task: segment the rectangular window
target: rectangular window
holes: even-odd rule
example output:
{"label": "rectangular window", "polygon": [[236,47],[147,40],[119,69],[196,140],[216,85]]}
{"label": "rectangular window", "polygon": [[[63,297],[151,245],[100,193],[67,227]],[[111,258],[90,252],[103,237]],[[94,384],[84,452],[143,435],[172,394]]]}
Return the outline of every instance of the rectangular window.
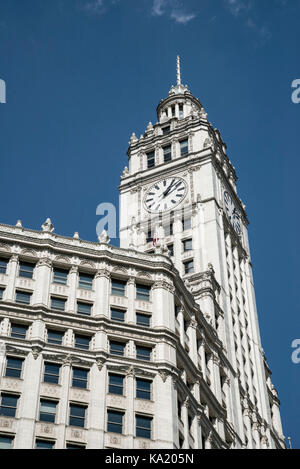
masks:
{"label": "rectangular window", "polygon": [[57,402],[52,401],[43,399],[41,399],[40,404],[40,413],[39,420],[41,421],[55,423],[56,411],[57,406]]}
{"label": "rectangular window", "polygon": [[71,449],[71,450],[75,449],[75,450],[77,449],[82,450],[86,448],[84,445],[78,445],[67,443],[66,448],[67,449]]}
{"label": "rectangular window", "polygon": [[107,427],[107,431],[109,432],[121,434],[123,433],[123,419],[124,413],[113,411],[108,411]]}
{"label": "rectangular window", "polygon": [[59,331],[52,330],[48,330],[48,334],[47,332],[48,338],[48,343],[54,344],[57,345],[62,345],[62,344],[64,333]]}
{"label": "rectangular window", "polygon": [[95,276],[86,274],[80,273],[79,274],[79,288],[83,289],[92,290],[93,286],[93,281],[94,277]]}
{"label": "rectangular window", "polygon": [[61,269],[57,268],[54,268],[53,275],[53,282],[57,284],[63,285],[67,285],[67,280],[69,272],[68,270]]}
{"label": "rectangular window", "polygon": [[183,241],[183,244],[184,252],[188,252],[193,250],[192,239],[188,239],[188,240]]}
{"label": "rectangular window", "polygon": [[165,126],[167,127],[162,128],[163,135],[169,134],[170,132],[170,126]]}
{"label": "rectangular window", "polygon": [[50,363],[45,363],[44,374],[44,379],[43,377],[44,382],[50,383],[57,384],[59,383],[59,379],[61,366],[56,364]]}
{"label": "rectangular window", "polygon": [[70,412],[69,425],[72,426],[80,427],[84,428],[85,424],[86,411],[86,407],[84,406],[77,405],[73,404],[70,404]]}
{"label": "rectangular window", "polygon": [[149,243],[153,241],[153,230],[151,229],[149,229],[147,233],[146,242]]}
{"label": "rectangular window", "polygon": [[164,161],[165,163],[170,161],[172,160],[171,145],[168,146],[163,148],[164,157]]}
{"label": "rectangular window", "polygon": [[35,266],[35,265],[30,263],[20,262],[19,271],[19,277],[22,277],[32,279],[33,277],[33,273]]}
{"label": "rectangular window", "polygon": [[125,343],[119,342],[110,342],[110,353],[113,355],[124,356],[125,350]]}
{"label": "rectangular window", "polygon": [[4,299],[3,298],[4,288],[0,288],[0,300]]}
{"label": "rectangular window", "polygon": [[0,258],[0,274],[6,274],[7,270],[8,260],[3,258]]}
{"label": "rectangular window", "polygon": [[82,314],[87,316],[91,316],[91,312],[92,306],[93,305],[81,302],[77,302],[77,312],[78,314]]}
{"label": "rectangular window", "polygon": [[136,321],[137,325],[143,326],[146,327],[150,327],[150,316],[145,314],[140,313],[136,313]]}
{"label": "rectangular window", "polygon": [[113,394],[122,395],[123,395],[124,377],[124,376],[112,374],[109,374],[109,393]]}
{"label": "rectangular window", "polygon": [[172,106],[171,110],[172,108],[172,117],[174,117],[176,113],[176,109],[175,106]]}
{"label": "rectangular window", "polygon": [[79,335],[75,334],[75,348],[86,350],[89,350],[90,342],[90,337],[86,336]]}
{"label": "rectangular window", "polygon": [[155,152],[153,151],[154,152],[147,153],[147,165],[148,169],[154,167],[155,165]]}
{"label": "rectangular window", "polygon": [[183,231],[185,231],[191,229],[191,218],[184,218],[182,222],[183,224]]}
{"label": "rectangular window", "polygon": [[55,310],[64,311],[65,311],[65,308],[66,300],[64,299],[53,297],[51,297],[51,308]]}
{"label": "rectangular window", "polygon": [[12,449],[13,445],[14,437],[4,435],[0,435],[0,450],[5,449]]}
{"label": "rectangular window", "polygon": [[138,378],[136,380],[136,398],[147,400],[151,400],[151,388],[152,382],[150,381]]}
{"label": "rectangular window", "polygon": [[151,439],[151,437],[152,417],[148,417],[136,415],[136,436],[142,438]]}
{"label": "rectangular window", "polygon": [[146,301],[150,301],[150,293],[151,287],[149,286],[138,284],[136,286],[136,299],[139,300]]}
{"label": "rectangular window", "polygon": [[185,274],[189,274],[194,273],[194,262],[193,260],[185,263],[184,264],[184,268]]}
{"label": "rectangular window", "polygon": [[125,296],[125,290],[126,284],[127,282],[120,280],[112,279],[112,292],[111,290],[112,295],[119,296]]}
{"label": "rectangular window", "polygon": [[30,293],[23,292],[21,291],[17,291],[16,294],[16,302],[21,304],[30,305],[31,299],[32,294]]}
{"label": "rectangular window", "polygon": [[189,151],[188,148],[188,139],[186,139],[181,141],[180,142],[180,150],[181,156],[185,156],[188,155]]}
{"label": "rectangular window", "polygon": [[73,373],[72,386],[75,387],[85,389],[87,389],[88,375],[88,370],[79,368],[73,368]]}
{"label": "rectangular window", "polygon": [[168,237],[173,235],[173,223],[169,224],[171,225],[167,225],[163,227],[164,229],[164,233],[165,237]]}
{"label": "rectangular window", "polygon": [[12,324],[11,327],[11,337],[13,338],[22,339],[26,339],[27,332],[28,328],[27,326],[18,325],[16,324]]}
{"label": "rectangular window", "polygon": [[12,358],[14,357],[8,357],[7,359],[5,376],[8,377],[16,378],[20,378],[21,377],[23,361],[22,359]]}
{"label": "rectangular window", "polygon": [[168,245],[167,247],[169,251],[169,254],[172,258],[174,255],[174,245],[172,244]]}
{"label": "rectangular window", "polygon": [[150,361],[151,359],[151,355],[152,349],[148,347],[138,346],[136,346],[136,358],[142,360],[146,361]]}
{"label": "rectangular window", "polygon": [[55,444],[54,442],[50,441],[37,439],[36,442],[36,449],[53,449]]}
{"label": "rectangular window", "polygon": [[19,397],[17,396],[12,395],[8,394],[2,394],[1,397],[0,416],[3,416],[15,418],[17,407]]}
{"label": "rectangular window", "polygon": [[184,115],[183,114],[183,104],[179,104],[179,119],[183,119]]}
{"label": "rectangular window", "polygon": [[125,322],[125,311],[123,310],[116,309],[112,308],[111,311],[111,320],[119,322]]}

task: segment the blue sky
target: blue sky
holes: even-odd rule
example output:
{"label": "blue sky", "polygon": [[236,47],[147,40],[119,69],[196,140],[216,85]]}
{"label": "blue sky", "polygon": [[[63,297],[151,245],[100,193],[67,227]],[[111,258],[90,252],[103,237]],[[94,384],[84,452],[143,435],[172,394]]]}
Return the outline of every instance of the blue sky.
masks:
{"label": "blue sky", "polygon": [[294,447],[300,448],[298,424],[300,413],[300,366],[291,362],[291,341],[300,337],[299,304],[299,128],[300,106],[291,102],[291,82],[300,77],[298,44],[300,39],[300,0],[292,0],[0,0],[0,76],[7,84],[7,104],[0,104],[0,166],[2,194],[0,222],[13,224],[20,218],[25,226],[38,230],[47,217],[51,217],[57,233],[70,236],[77,230],[82,239],[96,240],[96,206],[102,202],[118,203],[118,187],[120,175],[127,162],[126,154],[129,138],[133,131],[138,135],[144,132],[149,121],[156,122],[155,107],[176,81],[176,54],[181,55],[183,81],[201,101],[215,127],[219,128],[228,147],[228,155],[237,170],[239,195],[247,206],[247,212],[251,223],[249,229],[258,307],[263,345],[282,404],[281,410],[285,436],[292,436]]}

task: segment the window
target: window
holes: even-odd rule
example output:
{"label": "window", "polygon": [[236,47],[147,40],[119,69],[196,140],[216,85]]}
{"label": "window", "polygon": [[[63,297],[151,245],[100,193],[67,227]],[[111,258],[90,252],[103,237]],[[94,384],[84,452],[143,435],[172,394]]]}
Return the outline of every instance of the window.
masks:
{"label": "window", "polygon": [[56,364],[50,363],[45,363],[44,372],[44,382],[50,383],[57,384],[59,383],[59,379],[61,366]]}
{"label": "window", "polygon": [[148,417],[136,415],[136,435],[137,437],[151,439],[151,431],[152,421],[152,417]]}
{"label": "window", "polygon": [[174,245],[172,244],[168,245],[167,247],[169,251],[169,254],[172,258],[174,255]]}
{"label": "window", "polygon": [[193,249],[192,243],[192,239],[188,239],[188,240],[183,241],[183,244],[184,252],[192,251]]}
{"label": "window", "polygon": [[172,108],[172,117],[174,117],[176,113],[176,109],[175,106],[172,106],[171,110]]}
{"label": "window", "polygon": [[11,337],[13,338],[22,339],[26,339],[26,336],[28,328],[27,326],[18,325],[16,324],[12,324],[11,327]]}
{"label": "window", "polygon": [[69,425],[71,426],[84,427],[85,425],[86,410],[86,406],[77,405],[73,404],[70,404],[70,412]]}
{"label": "window", "polygon": [[112,295],[119,296],[125,296],[125,292],[126,282],[121,280],[112,279]]}
{"label": "window", "polygon": [[164,231],[165,237],[168,237],[173,235],[173,223],[172,223],[169,225],[164,226]]}
{"label": "window", "polygon": [[66,300],[64,299],[53,297],[51,297],[51,308],[55,310],[61,311],[65,311],[65,308]]}
{"label": "window", "polygon": [[148,347],[138,346],[136,348],[136,358],[142,360],[146,361],[150,361],[151,359],[151,355],[152,349]]}
{"label": "window", "polygon": [[94,276],[86,274],[80,273],[79,274],[79,288],[85,289],[92,290],[93,286],[93,282]]}
{"label": "window", "polygon": [[0,300],[4,299],[3,298],[4,288],[0,288]]}
{"label": "window", "polygon": [[181,156],[185,156],[188,155],[189,151],[188,148],[188,139],[186,139],[181,141],[180,142],[180,150]]}
{"label": "window", "polygon": [[40,404],[40,413],[39,420],[41,421],[55,423],[55,419],[56,413],[57,402],[56,402],[49,400],[41,399]]}
{"label": "window", "polygon": [[136,299],[139,300],[146,301],[150,301],[150,293],[151,287],[149,286],[138,284],[136,286]]}
{"label": "window", "polygon": [[109,432],[121,434],[123,433],[123,419],[124,413],[113,411],[108,411],[107,430]]}
{"label": "window", "polygon": [[6,377],[19,378],[21,377],[23,361],[22,359],[12,358],[14,357],[8,357],[7,360],[6,367],[6,371],[5,375]]}
{"label": "window", "polygon": [[90,337],[86,336],[79,335],[75,334],[75,348],[83,349],[84,350],[89,350],[90,341]]}
{"label": "window", "polygon": [[183,104],[179,104],[179,119],[183,119],[184,115],[183,114]]}
{"label": "window", "polygon": [[113,355],[124,356],[125,348],[125,344],[120,342],[110,342],[110,353]]}
{"label": "window", "polygon": [[184,270],[185,274],[195,273],[194,272],[194,262],[193,260],[185,263],[184,264]]}
{"label": "window", "polygon": [[185,231],[191,229],[191,218],[184,218],[182,222],[183,224],[183,230]]}
{"label": "window", "polygon": [[19,271],[19,277],[22,277],[32,279],[33,277],[33,273],[35,265],[30,263],[20,262]]}
{"label": "window", "polygon": [[150,316],[145,314],[140,313],[136,313],[136,321],[137,325],[140,325],[146,327],[150,327]]}
{"label": "window", "polygon": [[148,229],[146,240],[147,243],[149,243],[153,241],[153,231],[152,229]]}
{"label": "window", "polygon": [[155,165],[155,152],[153,151],[149,153],[147,153],[147,167],[148,169],[154,167]]}
{"label": "window", "polygon": [[52,330],[48,330],[48,343],[54,344],[57,345],[62,345],[62,344],[64,333],[59,331]]}
{"label": "window", "polygon": [[75,387],[85,389],[87,389],[88,374],[88,370],[79,368],[73,368],[73,375],[72,386]]}
{"label": "window", "polygon": [[17,291],[16,294],[16,302],[18,303],[30,305],[31,299],[31,293],[21,292],[23,291]]}
{"label": "window", "polygon": [[66,448],[67,449],[77,449],[81,450],[87,448],[83,445],[77,445],[69,443],[67,443]]}
{"label": "window", "polygon": [[2,394],[1,397],[0,416],[13,417],[15,417],[17,408],[18,401],[19,397],[14,395],[6,394]]}
{"label": "window", "polygon": [[92,305],[87,303],[79,302],[77,302],[77,312],[78,314],[82,314],[88,316],[92,315],[91,314]]}
{"label": "window", "polygon": [[8,259],[0,258],[0,274],[6,274],[8,261],[6,260]]}
{"label": "window", "polygon": [[120,310],[112,308],[111,311],[111,319],[114,321],[121,322],[125,322],[125,312],[124,310]]}
{"label": "window", "polygon": [[109,374],[109,393],[113,394],[122,395],[123,395],[124,376],[113,374]]}
{"label": "window", "polygon": [[167,127],[162,128],[163,135],[165,135],[169,133],[170,133],[170,126],[165,126]]}
{"label": "window", "polygon": [[50,441],[37,439],[36,442],[36,449],[53,449],[55,444],[54,442]]}
{"label": "window", "polygon": [[171,149],[171,145],[167,145],[169,146],[163,148],[164,157],[164,161],[165,163],[171,161],[172,159]]}
{"label": "window", "polygon": [[53,277],[53,282],[57,284],[63,285],[67,285],[67,280],[69,272],[68,270],[58,269],[60,268],[54,268]]}
{"label": "window", "polygon": [[9,436],[5,435],[0,435],[0,450],[5,449],[12,449],[13,445],[14,437]]}
{"label": "window", "polygon": [[150,381],[138,378],[136,380],[136,398],[147,400],[151,400],[151,388],[152,382]]}

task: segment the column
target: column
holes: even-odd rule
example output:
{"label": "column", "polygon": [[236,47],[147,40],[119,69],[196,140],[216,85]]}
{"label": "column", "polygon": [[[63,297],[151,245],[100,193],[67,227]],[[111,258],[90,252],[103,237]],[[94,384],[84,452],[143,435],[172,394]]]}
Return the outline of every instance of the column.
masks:
{"label": "column", "polygon": [[191,321],[187,330],[187,334],[189,339],[189,355],[191,359],[194,363],[197,368],[198,366],[198,361],[197,340],[197,322],[194,316]]}
{"label": "column", "polygon": [[30,340],[33,348],[37,350],[41,350],[45,344],[45,332],[46,328],[45,324],[43,320],[36,320],[32,323]]}
{"label": "column", "polygon": [[244,409],[243,416],[244,420],[247,430],[248,445],[247,446],[248,449],[253,449],[253,442],[252,433],[250,413],[248,406]]}
{"label": "column", "polygon": [[135,402],[134,398],[135,398],[134,394],[135,374],[133,368],[130,368],[126,375],[126,389],[127,405],[125,418],[126,420],[126,432],[125,430],[126,438],[126,447],[134,449],[135,425],[134,402]]}
{"label": "column", "polygon": [[36,266],[35,273],[36,279],[35,290],[33,294],[33,305],[37,305],[48,306],[49,304],[50,285],[51,279],[51,272],[52,264],[50,260],[45,257],[38,262]]}
{"label": "column", "polygon": [[18,266],[18,255],[14,254],[13,254],[10,259],[10,260],[8,264],[8,283],[3,295],[3,300],[5,301],[14,302],[15,296],[15,287],[17,274]]}
{"label": "column", "polygon": [[[88,449],[95,449],[104,448],[104,438],[106,417],[105,413],[106,409],[107,375],[108,377],[106,366],[99,362],[98,363],[98,367],[95,363],[90,370],[90,403],[88,411],[88,426],[89,430],[88,439]],[[102,389],[102,393],[98,391]]]}
{"label": "column", "polygon": [[184,312],[183,308],[180,308],[180,309],[177,316],[178,324],[179,322],[180,340],[181,344],[183,347],[184,349],[184,338],[185,334],[184,325]]}
{"label": "column", "polygon": [[174,287],[162,281],[158,281],[153,285],[152,290],[153,306],[152,327],[165,327],[175,332],[175,321],[174,298]]}
{"label": "column", "polygon": [[182,236],[182,230],[183,230],[182,226],[181,211],[179,213],[175,212],[174,217],[173,231],[174,235],[174,257],[175,255],[174,262],[175,266],[181,275],[183,269],[182,264],[182,244],[181,240]]}
{"label": "column", "polygon": [[66,428],[69,424],[68,420],[69,410],[69,395],[71,383],[72,376],[72,361],[70,357],[66,357],[66,358],[61,369],[61,375],[60,379],[61,389],[60,400],[58,406],[56,424],[57,422],[57,438],[56,449],[64,449],[66,446]]}
{"label": "column", "polygon": [[4,375],[4,371],[6,355],[6,348],[5,341],[1,340],[0,343],[0,389],[2,385],[2,380]]}
{"label": "column", "polygon": [[184,402],[182,406],[182,419],[184,426],[184,449],[189,449],[189,429],[188,410],[189,403],[188,402],[188,397]]}
{"label": "column", "polygon": [[203,448],[202,447],[202,436],[201,419],[201,415],[198,415],[196,419],[196,425],[195,442],[195,449],[205,449]]}
{"label": "column", "polygon": [[178,429],[177,406],[177,395],[176,384],[168,370],[164,370],[156,376],[153,383],[154,389],[154,401],[155,405],[154,422],[154,437],[157,447],[160,448],[173,449],[177,445],[178,447]]}
{"label": "column", "polygon": [[136,324],[135,304],[136,294],[135,279],[132,277],[128,280],[127,285],[127,291],[128,303],[127,318],[127,322],[130,324]]}
{"label": "column", "polygon": [[198,352],[200,356],[201,368],[202,375],[204,380],[206,380],[206,367],[205,348],[205,344],[203,336],[202,338],[198,338],[198,342],[199,348]]}
{"label": "column", "polygon": [[225,400],[227,411],[227,418],[228,422],[232,424],[233,422],[233,413],[232,415],[233,410],[231,401],[230,384],[230,378],[228,377],[226,377],[224,381],[223,387],[223,391],[225,395]]}
{"label": "column", "polygon": [[77,303],[76,298],[78,279],[78,266],[72,266],[69,273],[69,277],[68,281],[69,285],[69,296],[67,304],[67,311],[72,313],[76,313],[77,309]]}
{"label": "column", "polygon": [[109,271],[105,269],[101,269],[96,273],[95,278],[95,302],[93,310],[93,316],[99,317],[103,317],[110,318],[110,307],[109,309],[110,301],[110,276]]}
{"label": "column", "polygon": [[[260,446],[260,437],[259,426],[257,422],[254,422],[252,426],[252,433],[256,446],[255,450],[256,449],[261,449]],[[256,416],[255,417],[256,419]]]}

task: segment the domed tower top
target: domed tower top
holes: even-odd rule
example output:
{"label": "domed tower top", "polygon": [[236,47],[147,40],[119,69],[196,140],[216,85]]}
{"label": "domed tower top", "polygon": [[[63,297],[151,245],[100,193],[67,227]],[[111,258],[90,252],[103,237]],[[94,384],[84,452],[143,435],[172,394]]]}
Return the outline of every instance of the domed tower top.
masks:
{"label": "domed tower top", "polygon": [[181,77],[180,58],[181,57],[177,56],[177,85],[171,87],[168,97],[160,101],[160,102],[157,108],[157,116],[159,122],[163,122],[173,117],[176,117],[180,119],[187,117],[195,112],[199,112],[203,109],[202,105],[198,99],[193,96],[189,90],[187,85],[183,85],[181,82]]}

